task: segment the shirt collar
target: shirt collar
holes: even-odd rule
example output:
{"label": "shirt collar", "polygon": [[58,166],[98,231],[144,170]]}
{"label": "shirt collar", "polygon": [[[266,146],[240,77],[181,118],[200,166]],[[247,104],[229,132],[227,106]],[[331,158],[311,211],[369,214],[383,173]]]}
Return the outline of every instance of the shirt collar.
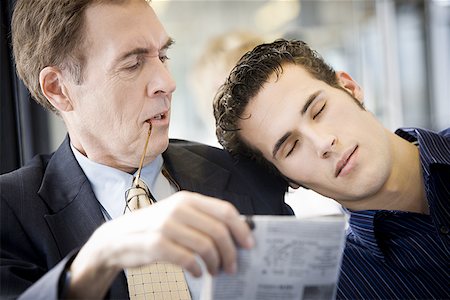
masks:
{"label": "shirt collar", "polygon": [[[430,176],[430,165],[439,164],[450,165],[450,156],[446,155],[450,150],[450,143],[448,139],[450,135],[450,128],[445,130],[438,134],[434,132],[418,128],[400,128],[395,133],[406,140],[414,144],[417,144],[419,148],[421,164],[426,176]],[[447,151],[442,150],[447,148]]]}
{"label": "shirt collar", "polygon": [[[123,214],[125,206],[125,191],[131,186],[134,175],[128,173],[93,161],[83,155],[71,144],[71,148],[75,157],[90,183],[93,191],[97,199],[112,219],[113,219]],[[157,178],[161,171],[163,163],[163,159],[161,155],[158,155],[155,160],[143,167],[141,173],[141,178],[151,190],[155,187]]]}
{"label": "shirt collar", "polygon": [[384,255],[380,248],[377,240],[375,234],[375,217],[382,211],[374,210],[365,210],[363,211],[351,211],[350,210],[351,214],[349,222],[350,225],[349,230],[361,244],[365,245],[372,254],[381,259],[384,259]]}

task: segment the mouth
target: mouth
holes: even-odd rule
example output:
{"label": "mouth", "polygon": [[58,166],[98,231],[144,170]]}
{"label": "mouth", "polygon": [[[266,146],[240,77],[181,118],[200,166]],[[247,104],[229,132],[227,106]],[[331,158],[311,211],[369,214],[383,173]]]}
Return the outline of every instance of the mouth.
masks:
{"label": "mouth", "polygon": [[145,121],[145,122],[149,123],[153,123],[152,124],[156,122],[157,123],[164,120],[168,119],[168,111],[163,112],[159,113],[158,113],[154,115],[150,118]]}
{"label": "mouth", "polygon": [[356,145],[356,146],[352,148],[345,152],[341,160],[337,163],[335,171],[335,177],[337,177],[341,174],[342,170],[346,167],[351,158],[358,148],[358,145]]}

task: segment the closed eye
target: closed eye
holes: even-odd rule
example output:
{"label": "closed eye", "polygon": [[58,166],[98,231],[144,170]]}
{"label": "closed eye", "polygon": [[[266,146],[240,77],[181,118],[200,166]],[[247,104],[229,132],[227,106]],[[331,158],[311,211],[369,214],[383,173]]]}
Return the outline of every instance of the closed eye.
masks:
{"label": "closed eye", "polygon": [[126,70],[132,71],[138,69],[140,67],[141,63],[139,62],[137,62],[137,63],[131,66],[127,67],[126,66]]}
{"label": "closed eye", "polygon": [[317,117],[321,114],[324,109],[326,105],[326,103],[324,104],[323,105],[319,111],[313,116],[313,120],[317,118],[315,117]]}
{"label": "closed eye", "polygon": [[132,71],[138,69],[143,63],[144,59],[142,57],[138,57],[136,63],[130,66],[125,67],[125,70]]}
{"label": "closed eye", "polygon": [[287,158],[290,154],[291,156],[291,154],[294,150],[298,142],[298,140],[296,140],[293,145],[289,152],[286,154],[286,156]]}

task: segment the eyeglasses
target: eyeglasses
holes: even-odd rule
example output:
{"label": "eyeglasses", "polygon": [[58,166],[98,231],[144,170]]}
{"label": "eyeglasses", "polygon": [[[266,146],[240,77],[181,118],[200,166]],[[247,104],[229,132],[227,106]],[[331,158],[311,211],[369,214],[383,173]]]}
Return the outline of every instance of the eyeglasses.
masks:
{"label": "eyeglasses", "polygon": [[134,199],[139,203],[135,198],[141,196],[145,196],[150,202],[150,204],[153,204],[155,199],[151,194],[148,188],[145,184],[140,178],[142,168],[145,156],[150,138],[152,130],[152,125],[153,124],[149,123],[149,127],[148,134],[144,148],[138,168],[136,176],[133,179],[132,186],[125,191],[125,201],[126,205],[124,210],[124,214],[128,208],[129,212],[133,210],[128,204]]}

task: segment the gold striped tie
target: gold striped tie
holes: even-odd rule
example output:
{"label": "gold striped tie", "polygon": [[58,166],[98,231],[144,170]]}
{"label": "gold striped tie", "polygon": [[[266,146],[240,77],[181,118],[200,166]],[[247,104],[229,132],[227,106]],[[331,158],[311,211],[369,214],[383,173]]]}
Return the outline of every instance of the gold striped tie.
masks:
{"label": "gold striped tie", "polygon": [[[180,267],[169,263],[162,262],[158,262],[146,266],[134,268],[130,268],[126,270],[127,279],[130,299],[176,299],[191,300],[190,295],[183,271]],[[154,203],[154,199],[147,186],[140,178],[140,172],[142,168],[143,160],[146,150],[151,132],[151,123],[150,129],[136,177],[134,178],[132,186],[126,193],[126,204],[125,213],[129,213],[134,210],[148,206]]]}

